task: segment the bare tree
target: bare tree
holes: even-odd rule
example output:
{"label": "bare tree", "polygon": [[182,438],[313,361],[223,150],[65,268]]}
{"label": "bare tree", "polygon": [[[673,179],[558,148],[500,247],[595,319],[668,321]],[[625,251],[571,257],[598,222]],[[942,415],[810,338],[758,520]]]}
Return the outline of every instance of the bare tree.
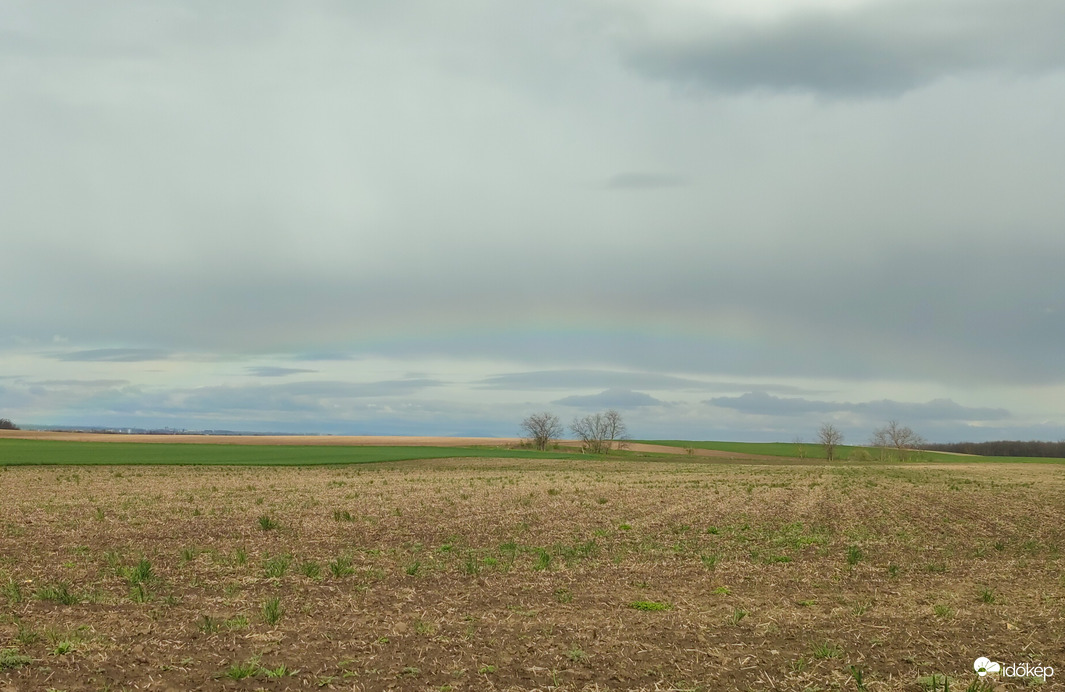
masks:
{"label": "bare tree", "polygon": [[625,442],[628,438],[627,427],[621,417],[620,413],[615,409],[610,409],[603,414],[606,424],[607,437],[608,441],[615,444],[618,449],[625,447]]}
{"label": "bare tree", "polygon": [[612,409],[604,413],[597,413],[574,419],[570,427],[572,432],[581,441],[583,449],[596,454],[607,453],[617,443],[619,448],[623,440],[627,438],[627,429],[619,413]]}
{"label": "bare tree", "polygon": [[11,430],[17,430],[19,429],[11,420],[4,418],[0,418],[0,429]]}
{"label": "bare tree", "polygon": [[802,436],[796,436],[792,443],[795,447],[798,458],[805,459],[807,455],[805,442]]}
{"label": "bare tree", "polygon": [[543,451],[554,440],[560,438],[563,432],[563,427],[558,417],[548,411],[528,416],[521,423],[521,429],[528,437],[536,449]]}
{"label": "bare tree", "polygon": [[907,426],[903,426],[894,420],[890,420],[887,425],[874,431],[873,438],[874,444],[881,448],[882,452],[888,448],[894,448],[900,460],[905,460],[910,453],[924,444],[924,439]]}
{"label": "bare tree", "polygon": [[879,452],[879,461],[885,461],[888,448],[892,446],[890,442],[885,428],[877,428],[874,432],[870,440],[870,445],[877,448]]}
{"label": "bare tree", "polygon": [[830,461],[834,460],[836,447],[843,442],[843,433],[833,425],[829,423],[824,423],[817,432],[817,438],[820,444],[824,446],[827,460]]}

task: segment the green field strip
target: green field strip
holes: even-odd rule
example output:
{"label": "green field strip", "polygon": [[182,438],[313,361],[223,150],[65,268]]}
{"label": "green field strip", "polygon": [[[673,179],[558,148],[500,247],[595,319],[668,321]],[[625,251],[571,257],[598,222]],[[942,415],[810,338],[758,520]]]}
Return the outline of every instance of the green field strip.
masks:
{"label": "green field strip", "polygon": [[466,458],[589,459],[589,455],[479,447],[387,446],[279,445],[241,445],[235,444],[86,442],[35,440],[0,440],[0,466],[50,465],[210,465],[249,466],[301,466],[351,464],[427,459]]}
{"label": "green field strip", "polygon": [[[708,441],[663,440],[634,440],[633,442],[674,447],[702,449],[742,454],[796,458],[825,459],[825,452],[821,444],[813,443],[759,443]],[[1008,457],[961,455],[930,451],[913,452],[908,461],[916,462],[969,463],[1047,463],[1058,464],[1065,463],[1065,459],[1040,457]],[[836,448],[836,461],[844,462],[854,455],[865,453],[871,458],[862,461],[878,461],[880,452],[878,448],[862,446],[841,445]],[[898,461],[889,449],[887,461]]]}

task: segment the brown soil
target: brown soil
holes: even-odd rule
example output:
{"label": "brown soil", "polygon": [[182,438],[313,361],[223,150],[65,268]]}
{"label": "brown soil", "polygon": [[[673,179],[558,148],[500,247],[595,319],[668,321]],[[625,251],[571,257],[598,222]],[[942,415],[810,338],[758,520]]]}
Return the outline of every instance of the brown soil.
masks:
{"label": "brown soil", "polygon": [[[0,472],[0,648],[31,658],[25,665],[0,666],[0,690],[305,690],[855,690],[857,674],[869,691],[930,689],[930,675],[950,675],[952,690],[963,690],[976,679],[970,666],[978,655],[1005,662],[1040,662],[1063,670],[1039,689],[1060,689],[1065,673],[1065,589],[1060,552],[1065,544],[1065,472],[1054,465],[883,467],[719,465],[702,462],[580,462],[476,459],[321,468],[13,467]],[[130,569],[147,558],[152,574],[138,585]],[[278,597],[281,619],[268,623],[262,606]],[[639,602],[664,604],[661,612],[634,608]],[[74,596],[68,605],[55,601],[63,586]],[[241,680],[236,665],[250,662],[252,675]],[[1020,683],[999,680],[995,689],[1021,689]],[[271,678],[283,664],[293,673]],[[277,523],[263,530],[260,517]]]}

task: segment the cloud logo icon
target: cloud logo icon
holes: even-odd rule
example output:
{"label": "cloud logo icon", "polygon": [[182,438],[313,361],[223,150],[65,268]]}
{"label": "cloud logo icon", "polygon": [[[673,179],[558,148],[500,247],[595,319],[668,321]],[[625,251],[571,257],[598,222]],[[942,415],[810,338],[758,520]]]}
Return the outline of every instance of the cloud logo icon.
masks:
{"label": "cloud logo icon", "polygon": [[976,671],[981,678],[989,673],[998,673],[1000,669],[1000,664],[991,660],[986,657],[980,657],[975,660],[973,666],[975,673]]}

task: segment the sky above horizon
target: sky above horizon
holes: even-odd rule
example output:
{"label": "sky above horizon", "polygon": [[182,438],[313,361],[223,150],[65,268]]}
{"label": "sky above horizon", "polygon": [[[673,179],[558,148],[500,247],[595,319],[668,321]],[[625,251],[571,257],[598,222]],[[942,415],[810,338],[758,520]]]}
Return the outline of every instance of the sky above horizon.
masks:
{"label": "sky above horizon", "polygon": [[563,419],[616,407],[637,439],[812,440],[820,423],[833,422],[855,444],[895,419],[933,441],[1065,438],[1065,260],[1064,5],[1058,0],[847,1],[843,0],[612,0],[333,2],[158,0],[84,5],[23,0],[0,6],[0,291],[0,415],[17,423],[354,434],[516,435],[523,416],[548,409]]}

